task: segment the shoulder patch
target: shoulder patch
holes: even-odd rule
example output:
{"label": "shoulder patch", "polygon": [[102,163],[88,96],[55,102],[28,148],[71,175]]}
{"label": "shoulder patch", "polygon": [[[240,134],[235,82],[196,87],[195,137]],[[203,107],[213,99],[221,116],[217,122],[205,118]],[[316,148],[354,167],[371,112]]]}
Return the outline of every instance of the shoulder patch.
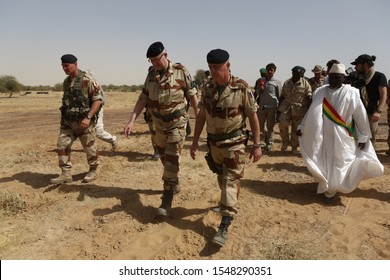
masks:
{"label": "shoulder patch", "polygon": [[94,92],[97,93],[99,92],[100,88],[100,87],[97,83],[96,81],[93,81]]}

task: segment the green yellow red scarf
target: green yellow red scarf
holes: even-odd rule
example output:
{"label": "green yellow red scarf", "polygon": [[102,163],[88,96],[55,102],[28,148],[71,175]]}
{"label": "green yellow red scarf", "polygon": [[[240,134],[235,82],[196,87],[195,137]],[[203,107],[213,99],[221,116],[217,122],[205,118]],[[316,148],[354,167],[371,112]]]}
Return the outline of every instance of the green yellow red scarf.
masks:
{"label": "green yellow red scarf", "polygon": [[347,131],[349,135],[350,136],[355,138],[356,140],[355,126],[354,121],[353,119],[351,124],[347,124],[340,116],[331,105],[325,97],[322,104],[323,110],[324,115],[333,122],[339,125],[344,127]]}

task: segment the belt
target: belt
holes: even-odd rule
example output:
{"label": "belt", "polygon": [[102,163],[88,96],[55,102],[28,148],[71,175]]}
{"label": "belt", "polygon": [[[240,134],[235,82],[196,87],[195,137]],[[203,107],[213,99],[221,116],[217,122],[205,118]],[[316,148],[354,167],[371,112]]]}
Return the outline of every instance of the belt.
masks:
{"label": "belt", "polygon": [[223,141],[232,138],[244,135],[241,129],[239,129],[228,133],[222,134],[212,134],[208,133],[207,135],[207,139],[214,142],[217,141]]}
{"label": "belt", "polygon": [[152,112],[153,116],[154,116],[159,119],[160,119],[164,122],[169,122],[186,113],[186,109],[184,108],[179,110],[178,110],[170,114],[166,115],[162,115],[158,113],[154,112]]}

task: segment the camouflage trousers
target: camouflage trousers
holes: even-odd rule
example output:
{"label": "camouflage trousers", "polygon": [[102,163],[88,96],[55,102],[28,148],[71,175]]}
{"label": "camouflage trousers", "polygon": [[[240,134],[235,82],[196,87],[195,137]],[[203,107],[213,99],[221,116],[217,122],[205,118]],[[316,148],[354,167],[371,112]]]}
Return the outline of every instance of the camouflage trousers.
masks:
{"label": "camouflage trousers", "polygon": [[164,182],[164,190],[174,190],[179,184],[178,172],[179,173],[180,158],[186,134],[185,126],[182,127],[174,128],[167,131],[156,130],[155,141],[158,151],[160,155],[160,159],[163,165],[163,174],[162,179]]}
{"label": "camouflage trousers", "polygon": [[238,199],[240,188],[240,180],[244,174],[244,170],[245,162],[240,160],[240,156],[245,155],[245,146],[242,144],[238,144],[230,147],[218,147],[210,144],[210,148],[211,154],[215,163],[223,165],[223,170],[222,174],[219,174],[217,178],[219,187],[221,191],[220,202],[221,212],[222,216],[235,216],[238,212],[236,206]]}
{"label": "camouflage trousers", "polygon": [[63,121],[65,122],[61,125],[60,132],[57,142],[57,151],[59,163],[59,167],[63,170],[69,170],[72,168],[71,157],[71,148],[74,141],[79,138],[85,152],[86,152],[88,163],[90,166],[95,168],[100,164],[99,159],[97,147],[96,143],[95,128],[92,126],[86,129],[81,128],[79,122],[71,122]]}
{"label": "camouflage trousers", "polygon": [[156,129],[154,124],[153,121],[152,117],[149,111],[149,110],[146,111],[147,117],[146,116],[145,119],[148,125],[149,130],[151,134],[151,138],[152,146],[155,147],[156,145]]}
{"label": "camouflage trousers", "polygon": [[[304,116],[305,115],[292,115],[290,109],[290,111],[286,113],[282,112],[280,118],[279,126],[280,130],[280,134],[282,142],[282,145],[286,145],[290,144],[293,148],[297,148],[299,146],[299,142],[298,137],[295,132],[296,132],[298,126],[301,122]],[[289,128],[291,124],[291,130],[289,133]]]}

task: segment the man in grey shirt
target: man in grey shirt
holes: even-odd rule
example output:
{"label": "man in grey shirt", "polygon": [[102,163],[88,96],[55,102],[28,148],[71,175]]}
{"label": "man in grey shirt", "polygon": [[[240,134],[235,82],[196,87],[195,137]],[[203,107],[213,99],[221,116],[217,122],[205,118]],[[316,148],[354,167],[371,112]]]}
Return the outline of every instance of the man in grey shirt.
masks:
{"label": "man in grey shirt", "polygon": [[[276,121],[276,115],[279,102],[282,85],[281,82],[273,77],[276,71],[276,65],[273,63],[269,63],[266,67],[266,74],[264,78],[261,78],[255,90],[258,95],[258,105],[259,103],[258,115],[260,127],[260,130],[262,134],[260,139],[264,139],[261,143],[262,147],[266,149],[266,151],[272,151],[274,128]],[[266,129],[265,131],[265,123],[267,122]]]}

